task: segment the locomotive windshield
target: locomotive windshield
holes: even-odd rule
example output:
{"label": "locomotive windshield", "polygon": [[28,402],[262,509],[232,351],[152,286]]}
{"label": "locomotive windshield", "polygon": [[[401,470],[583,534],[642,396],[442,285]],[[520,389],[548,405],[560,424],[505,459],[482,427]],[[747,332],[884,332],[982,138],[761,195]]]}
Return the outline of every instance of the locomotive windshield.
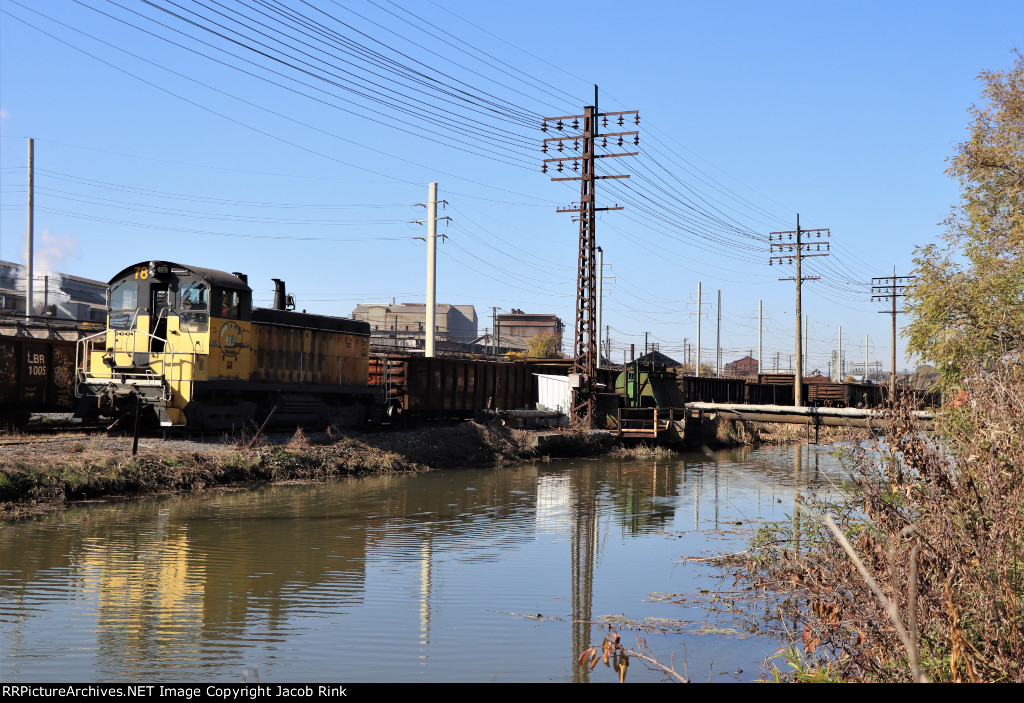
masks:
{"label": "locomotive windshield", "polygon": [[129,329],[134,326],[139,306],[139,284],[133,280],[119,282],[112,286],[109,293],[109,327],[113,329]]}

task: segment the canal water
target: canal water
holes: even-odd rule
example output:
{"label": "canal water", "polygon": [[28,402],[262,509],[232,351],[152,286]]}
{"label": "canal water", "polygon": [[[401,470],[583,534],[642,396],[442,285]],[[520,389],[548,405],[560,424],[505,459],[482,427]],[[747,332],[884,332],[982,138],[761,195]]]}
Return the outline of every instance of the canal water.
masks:
{"label": "canal water", "polygon": [[[582,649],[599,642],[612,622],[630,648],[641,634],[656,655],[699,681],[750,681],[760,676],[760,663],[782,645],[770,637],[749,634],[729,604],[738,592],[731,576],[704,561],[689,559],[743,550],[759,522],[791,516],[796,492],[826,491],[842,481],[842,469],[827,447],[788,446],[633,460],[608,459],[552,461],[505,468],[349,479],[317,484],[289,484],[83,505],[51,518],[0,528],[0,680],[7,682],[101,681],[304,682],[532,682],[611,681],[616,676],[601,664],[592,673],[574,664]],[[631,682],[663,679],[634,659],[627,675]],[[734,607],[756,612],[760,605],[740,600]]]}

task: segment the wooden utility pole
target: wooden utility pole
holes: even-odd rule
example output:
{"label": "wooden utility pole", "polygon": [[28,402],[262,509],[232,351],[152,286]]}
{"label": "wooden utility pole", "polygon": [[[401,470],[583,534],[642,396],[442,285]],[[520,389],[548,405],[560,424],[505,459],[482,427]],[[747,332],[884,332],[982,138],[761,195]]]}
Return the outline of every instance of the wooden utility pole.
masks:
{"label": "wooden utility pole", "polygon": [[[770,246],[770,266],[777,262],[781,265],[785,261],[792,264],[795,258],[796,267],[795,278],[780,278],[779,281],[796,281],[796,312],[795,316],[796,332],[796,363],[794,371],[794,405],[803,406],[802,385],[803,355],[801,329],[802,303],[802,282],[806,280],[820,280],[820,277],[802,277],[802,259],[811,256],[829,256],[829,242],[803,242],[803,237],[820,239],[823,232],[828,239],[830,232],[829,228],[801,229],[798,213],[796,231],[771,232],[769,236]],[[827,247],[823,253],[820,248],[822,243]]]}
{"label": "wooden utility pole", "polygon": [[896,270],[894,266],[894,274],[890,277],[872,277],[872,300],[891,300],[891,310],[877,311],[882,314],[888,314],[892,315],[891,340],[891,359],[890,392],[891,397],[895,399],[896,383],[896,341],[897,337],[896,316],[898,312],[905,312],[897,309],[897,298],[906,296],[905,290],[909,284],[901,281],[910,281],[916,278],[915,276],[896,276]]}
{"label": "wooden utility pole", "polygon": [[632,144],[639,144],[638,131],[603,132],[610,117],[622,126],[628,116],[639,125],[639,111],[599,112],[596,85],[594,105],[585,107],[582,115],[543,118],[542,131],[547,132],[550,124],[559,132],[569,126],[570,134],[543,139],[542,151],[547,153],[550,146],[559,152],[559,156],[543,159],[542,172],[547,173],[549,165],[557,165],[557,172],[562,173],[567,162],[579,176],[551,177],[552,181],[580,181],[580,199],[575,207],[561,209],[557,212],[578,214],[579,227],[578,277],[573,368],[574,383],[571,422],[575,429],[592,429],[596,406],[596,383],[598,340],[600,333],[596,318],[596,247],[595,243],[596,211],[622,210],[621,206],[597,208],[595,197],[596,180],[612,178],[628,178],[628,175],[595,175],[596,159],[638,155],[639,152],[608,153],[598,154],[596,149],[608,147],[609,137],[622,148],[625,138],[632,138]]}

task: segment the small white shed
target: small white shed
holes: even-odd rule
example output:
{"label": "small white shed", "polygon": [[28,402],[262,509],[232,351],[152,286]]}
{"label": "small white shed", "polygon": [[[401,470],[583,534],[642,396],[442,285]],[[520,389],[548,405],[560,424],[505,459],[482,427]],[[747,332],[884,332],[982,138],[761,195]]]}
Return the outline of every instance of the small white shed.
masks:
{"label": "small white shed", "polygon": [[572,403],[572,389],[569,383],[569,378],[565,376],[542,374],[534,374],[538,381],[538,410],[558,410],[563,416],[559,421],[559,426],[568,426]]}

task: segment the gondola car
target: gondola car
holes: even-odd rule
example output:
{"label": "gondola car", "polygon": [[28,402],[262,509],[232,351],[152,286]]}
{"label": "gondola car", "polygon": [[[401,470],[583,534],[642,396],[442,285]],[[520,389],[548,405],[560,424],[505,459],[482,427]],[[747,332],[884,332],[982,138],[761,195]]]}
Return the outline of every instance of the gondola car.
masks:
{"label": "gondola car", "polygon": [[127,267],[110,280],[108,288],[108,319],[106,331],[79,340],[76,356],[76,393],[80,400],[75,419],[116,418],[139,415],[165,427],[215,430],[268,425],[353,425],[363,421],[380,400],[368,382],[370,327],[366,322],[294,311],[294,304],[277,278],[274,308],[252,308],[252,291],[244,275],[162,261],[148,261]]}

